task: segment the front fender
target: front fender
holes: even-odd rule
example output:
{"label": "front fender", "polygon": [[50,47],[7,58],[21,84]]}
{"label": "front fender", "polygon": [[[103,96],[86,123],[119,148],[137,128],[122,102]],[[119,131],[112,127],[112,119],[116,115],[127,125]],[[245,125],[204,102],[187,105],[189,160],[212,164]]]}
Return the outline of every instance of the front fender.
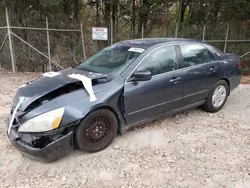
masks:
{"label": "front fender", "polygon": [[[60,128],[66,127],[71,124],[82,119],[91,112],[97,109],[102,108],[107,108],[113,112],[116,116],[119,123],[119,130],[124,129],[120,127],[125,127],[126,123],[123,117],[122,109],[120,99],[121,94],[122,96],[122,88],[121,88],[114,93],[108,92],[103,92],[95,93],[97,100],[92,102],[91,102],[88,94],[84,89],[80,89],[75,91],[58,97],[36,108],[23,116],[20,120],[21,123],[26,121],[37,116],[47,112],[58,108],[65,107],[65,111],[59,127]],[[121,133],[122,131],[118,131]]]}

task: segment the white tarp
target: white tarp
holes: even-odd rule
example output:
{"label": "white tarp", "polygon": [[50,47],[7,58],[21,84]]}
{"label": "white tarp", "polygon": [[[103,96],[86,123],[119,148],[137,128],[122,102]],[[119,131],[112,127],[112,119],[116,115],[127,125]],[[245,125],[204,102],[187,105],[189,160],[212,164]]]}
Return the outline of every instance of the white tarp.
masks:
{"label": "white tarp", "polygon": [[20,96],[19,101],[13,112],[12,116],[9,123],[8,131],[8,135],[9,135],[13,122],[16,114],[19,107],[23,101],[25,97],[21,97]]}
{"label": "white tarp", "polygon": [[72,75],[68,75],[68,77],[76,79],[81,81],[83,84],[90,97],[90,102],[96,101],[97,100],[94,93],[92,86],[92,80],[89,78],[83,75],[77,74],[70,74]]}
{"label": "white tarp", "polygon": [[62,73],[56,72],[48,72],[41,74],[46,77],[54,77],[59,75]]}

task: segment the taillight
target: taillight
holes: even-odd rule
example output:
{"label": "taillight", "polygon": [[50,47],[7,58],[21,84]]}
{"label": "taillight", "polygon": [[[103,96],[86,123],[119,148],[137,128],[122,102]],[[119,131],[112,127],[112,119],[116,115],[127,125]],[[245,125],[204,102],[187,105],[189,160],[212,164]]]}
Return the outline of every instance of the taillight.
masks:
{"label": "taillight", "polygon": [[242,63],[240,59],[238,61],[238,69],[242,69]]}

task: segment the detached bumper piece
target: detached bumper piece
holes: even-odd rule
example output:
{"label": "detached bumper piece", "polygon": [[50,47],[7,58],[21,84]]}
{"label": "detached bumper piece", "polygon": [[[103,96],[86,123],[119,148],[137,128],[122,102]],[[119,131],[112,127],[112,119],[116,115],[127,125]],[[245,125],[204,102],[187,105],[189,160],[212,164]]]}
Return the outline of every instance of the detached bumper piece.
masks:
{"label": "detached bumper piece", "polygon": [[74,150],[73,143],[73,130],[68,130],[68,128],[65,129],[65,130],[60,133],[54,133],[41,135],[18,133],[13,129],[10,131],[9,138],[14,146],[23,154],[28,157],[39,161],[46,162],[51,162],[56,160],[70,153]]}

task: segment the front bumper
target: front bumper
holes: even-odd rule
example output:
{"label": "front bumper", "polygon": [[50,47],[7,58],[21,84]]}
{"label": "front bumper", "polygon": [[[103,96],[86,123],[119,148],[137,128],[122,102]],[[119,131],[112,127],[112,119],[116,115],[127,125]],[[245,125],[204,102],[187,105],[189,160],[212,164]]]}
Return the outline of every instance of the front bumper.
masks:
{"label": "front bumper", "polygon": [[70,134],[64,136],[53,142],[47,145],[46,147],[42,148],[35,148],[27,145],[20,140],[11,140],[12,144],[23,154],[28,157],[33,159],[45,162],[51,162],[56,160],[70,153],[74,150],[71,144],[73,136],[73,132],[68,133]]}
{"label": "front bumper", "polygon": [[[17,133],[16,129],[11,129],[10,133],[9,133],[8,137],[13,145],[24,155],[28,157],[39,161],[46,162],[51,162],[56,160],[70,153],[74,150],[73,135],[73,129],[66,128],[68,129],[59,133],[55,133],[47,134],[43,136],[38,136],[31,134],[25,134]],[[39,144],[32,144],[36,142],[36,139],[41,143],[39,148]],[[44,145],[45,142],[49,142],[45,144]]]}

